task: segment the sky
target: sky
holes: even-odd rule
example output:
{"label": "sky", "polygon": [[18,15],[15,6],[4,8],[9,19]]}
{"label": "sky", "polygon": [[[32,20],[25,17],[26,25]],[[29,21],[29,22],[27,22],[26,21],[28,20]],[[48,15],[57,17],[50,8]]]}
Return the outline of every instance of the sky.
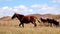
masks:
{"label": "sky", "polygon": [[60,0],[0,0],[0,17],[7,16],[11,16],[15,13],[24,14],[24,15],[35,14],[60,14]]}

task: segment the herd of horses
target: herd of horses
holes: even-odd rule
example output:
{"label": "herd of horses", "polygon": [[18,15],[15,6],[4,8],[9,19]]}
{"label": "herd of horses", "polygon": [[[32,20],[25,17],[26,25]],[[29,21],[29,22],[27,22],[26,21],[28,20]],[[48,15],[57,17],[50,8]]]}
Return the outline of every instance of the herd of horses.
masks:
{"label": "herd of horses", "polygon": [[59,26],[59,22],[53,19],[49,19],[49,18],[46,19],[40,18],[43,23],[47,23],[46,22],[50,24],[51,27],[53,23],[55,25],[58,26]]}
{"label": "herd of horses", "polygon": [[[30,23],[34,24],[34,28],[35,27],[37,26],[36,21],[36,20],[40,23],[41,22],[46,23],[46,22],[51,24],[52,27],[52,23],[53,24],[57,26],[59,26],[59,22],[53,19],[48,19],[50,18],[45,19],[41,18],[38,20],[39,19],[35,16],[27,16],[20,14],[14,13],[14,15],[12,17],[13,20],[16,16],[20,22],[19,26],[23,25],[21,26],[24,27],[25,22],[26,24]],[[40,22],[40,20],[41,20],[41,21]]]}

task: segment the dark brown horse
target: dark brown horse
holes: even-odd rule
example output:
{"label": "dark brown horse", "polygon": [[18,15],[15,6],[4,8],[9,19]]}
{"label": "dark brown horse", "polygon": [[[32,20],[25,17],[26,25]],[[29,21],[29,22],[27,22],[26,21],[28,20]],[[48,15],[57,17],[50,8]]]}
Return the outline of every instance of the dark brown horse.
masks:
{"label": "dark brown horse", "polygon": [[52,23],[53,24],[57,26],[59,26],[59,22],[53,19],[51,19],[47,18],[48,23],[50,23],[52,27]]}
{"label": "dark brown horse", "polygon": [[[16,16],[21,23],[18,25],[21,26],[21,24],[24,28],[24,23],[28,24],[29,23],[35,24],[34,25],[35,28],[37,25],[35,22],[37,18],[38,17],[32,16],[25,16],[21,14],[17,14],[15,13],[12,17],[13,20]],[[38,22],[39,22],[39,21],[38,20]]]}
{"label": "dark brown horse", "polygon": [[50,23],[50,26],[52,26],[52,24],[57,25],[55,26],[59,26],[59,22],[53,19],[48,18],[46,19],[40,18],[40,19],[44,24],[45,22]]}
{"label": "dark brown horse", "polygon": [[47,19],[40,18],[40,19],[43,23],[47,22]]}

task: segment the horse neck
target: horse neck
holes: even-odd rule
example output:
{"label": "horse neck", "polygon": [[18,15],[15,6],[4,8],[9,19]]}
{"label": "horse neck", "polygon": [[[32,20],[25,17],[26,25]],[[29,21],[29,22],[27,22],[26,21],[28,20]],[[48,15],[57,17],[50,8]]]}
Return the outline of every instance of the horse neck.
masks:
{"label": "horse neck", "polygon": [[15,16],[19,19],[17,20],[19,20],[23,19],[19,16]]}
{"label": "horse neck", "polygon": [[42,17],[41,20],[43,20]]}
{"label": "horse neck", "polygon": [[24,16],[25,15],[19,15],[17,16],[18,20],[20,20],[21,21]]}

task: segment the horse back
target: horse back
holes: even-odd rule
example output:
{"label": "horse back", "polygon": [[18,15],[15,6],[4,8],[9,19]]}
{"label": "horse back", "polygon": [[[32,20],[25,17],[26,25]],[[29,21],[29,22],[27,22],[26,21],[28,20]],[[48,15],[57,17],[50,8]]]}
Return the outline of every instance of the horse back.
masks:
{"label": "horse back", "polygon": [[38,17],[35,16],[30,16],[30,18],[34,19]]}
{"label": "horse back", "polygon": [[28,21],[30,21],[30,17],[29,16],[25,16],[21,19]]}

